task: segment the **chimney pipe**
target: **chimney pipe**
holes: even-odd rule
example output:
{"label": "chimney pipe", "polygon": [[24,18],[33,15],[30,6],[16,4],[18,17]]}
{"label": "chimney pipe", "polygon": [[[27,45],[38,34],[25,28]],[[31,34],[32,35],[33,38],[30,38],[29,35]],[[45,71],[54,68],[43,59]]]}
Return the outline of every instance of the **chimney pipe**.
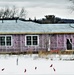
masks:
{"label": "chimney pipe", "polygon": [[3,20],[2,18],[2,23],[4,23]]}

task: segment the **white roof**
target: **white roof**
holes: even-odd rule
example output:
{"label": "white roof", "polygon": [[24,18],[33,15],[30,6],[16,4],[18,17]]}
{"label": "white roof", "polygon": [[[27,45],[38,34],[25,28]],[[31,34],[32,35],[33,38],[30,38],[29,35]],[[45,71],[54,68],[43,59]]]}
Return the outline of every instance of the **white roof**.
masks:
{"label": "white roof", "polygon": [[1,20],[0,23],[0,34],[42,34],[46,33],[44,34],[49,33],[74,33],[74,24],[40,24],[28,21],[23,21],[17,20],[17,24],[15,20],[4,20],[4,22],[3,24]]}

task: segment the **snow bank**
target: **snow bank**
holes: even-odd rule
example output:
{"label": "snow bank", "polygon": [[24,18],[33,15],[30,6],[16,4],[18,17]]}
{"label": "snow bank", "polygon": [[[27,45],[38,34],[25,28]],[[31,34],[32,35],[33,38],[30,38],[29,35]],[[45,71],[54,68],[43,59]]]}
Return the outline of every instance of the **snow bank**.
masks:
{"label": "snow bank", "polygon": [[[62,60],[59,60],[59,56],[57,55],[55,55],[51,56],[53,59],[52,61],[49,55],[49,59],[41,58],[38,57],[38,55],[32,55],[32,57],[31,57],[28,55],[0,55],[0,75],[38,75],[36,74],[41,75],[62,75],[66,74],[69,75],[74,74],[74,61],[67,60],[69,61],[64,60],[65,57],[65,60],[68,56],[68,59],[72,57],[73,59],[73,56],[67,55],[65,55],[61,56]],[[52,57],[54,56],[54,58]]]}

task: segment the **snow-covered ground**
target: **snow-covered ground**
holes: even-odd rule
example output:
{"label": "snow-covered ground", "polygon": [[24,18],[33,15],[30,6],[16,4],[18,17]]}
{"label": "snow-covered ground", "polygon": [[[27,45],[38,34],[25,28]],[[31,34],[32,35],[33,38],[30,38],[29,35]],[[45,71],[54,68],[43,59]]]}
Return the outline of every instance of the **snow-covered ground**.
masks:
{"label": "snow-covered ground", "polygon": [[[32,56],[28,55],[0,55],[0,75],[67,75],[65,74],[70,75],[74,75],[74,60],[69,60],[72,59],[74,58],[74,56],[72,55],[64,55],[60,56],[60,58],[59,57],[58,55],[52,55],[50,56],[49,54],[48,58],[39,58],[38,55],[34,54]],[[63,59],[60,60],[61,57]]]}

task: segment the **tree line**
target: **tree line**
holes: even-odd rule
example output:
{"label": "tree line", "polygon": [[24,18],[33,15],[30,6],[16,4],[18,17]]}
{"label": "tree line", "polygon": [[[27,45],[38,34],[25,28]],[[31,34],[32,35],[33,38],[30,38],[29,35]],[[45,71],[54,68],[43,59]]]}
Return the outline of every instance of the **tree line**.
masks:
{"label": "tree line", "polygon": [[15,6],[12,7],[5,7],[0,9],[0,19],[12,18],[10,19],[15,18],[24,18],[25,20],[27,12],[26,11],[24,7],[20,8],[20,9]]}

